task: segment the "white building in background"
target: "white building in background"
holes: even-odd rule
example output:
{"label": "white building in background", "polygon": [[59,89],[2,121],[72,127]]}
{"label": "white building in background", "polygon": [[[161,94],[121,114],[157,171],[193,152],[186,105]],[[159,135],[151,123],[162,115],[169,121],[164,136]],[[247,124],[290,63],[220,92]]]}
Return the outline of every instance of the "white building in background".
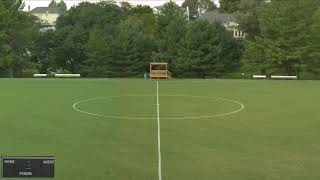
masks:
{"label": "white building in background", "polygon": [[30,11],[30,13],[36,16],[41,20],[42,24],[47,24],[49,26],[54,26],[58,17],[66,12],[64,12],[64,11],[59,8],[53,7],[37,7]]}
{"label": "white building in background", "polygon": [[[118,3],[125,1],[133,5],[139,5],[137,4],[144,5],[148,5],[152,8],[160,6],[170,1],[170,0],[114,0]],[[30,11],[38,7],[48,7],[48,6],[52,0],[23,0],[25,3],[24,11]],[[97,3],[102,1],[104,0],[64,0],[67,6],[67,9],[69,9],[73,6],[75,6],[82,2],[86,2]],[[177,4],[181,6],[184,1],[185,0],[172,0],[173,1]],[[214,1],[218,6],[219,4],[219,0],[214,0]],[[62,0],[56,0],[56,2],[60,2]]]}
{"label": "white building in background", "polygon": [[236,20],[236,19],[233,14],[224,13],[220,13],[220,12],[216,10],[214,11],[210,11],[203,14],[198,18],[212,23],[217,22],[222,24],[227,30],[228,31],[232,33],[234,38],[239,39],[243,39],[246,37],[246,33],[240,30],[239,29],[239,25]]}

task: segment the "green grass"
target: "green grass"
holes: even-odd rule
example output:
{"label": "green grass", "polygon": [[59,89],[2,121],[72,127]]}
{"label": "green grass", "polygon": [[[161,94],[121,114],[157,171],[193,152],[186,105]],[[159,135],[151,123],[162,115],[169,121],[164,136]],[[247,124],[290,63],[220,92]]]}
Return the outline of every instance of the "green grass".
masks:
{"label": "green grass", "polygon": [[[163,180],[303,180],[318,180],[320,176],[320,140],[319,128],[320,124],[320,81],[218,80],[173,80],[159,82],[162,164]],[[99,79],[58,80],[22,79],[0,79],[0,154],[13,156],[22,155],[56,155],[56,180],[158,180],[156,100],[156,82],[148,80],[122,79],[103,80]],[[75,111],[72,107],[74,102],[96,97],[114,97],[79,104],[78,108],[92,113],[108,115],[151,119],[123,119],[92,116]],[[190,116],[214,115],[237,110],[240,105],[214,98],[225,98],[242,102],[245,106],[244,110],[233,115],[198,119],[166,119],[171,117],[176,118]],[[206,96],[212,99],[191,96]]]}

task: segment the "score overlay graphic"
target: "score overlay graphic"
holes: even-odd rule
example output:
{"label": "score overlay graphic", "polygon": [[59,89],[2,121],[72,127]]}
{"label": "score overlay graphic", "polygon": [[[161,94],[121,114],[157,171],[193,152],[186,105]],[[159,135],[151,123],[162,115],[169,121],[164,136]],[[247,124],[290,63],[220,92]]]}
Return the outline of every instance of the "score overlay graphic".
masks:
{"label": "score overlay graphic", "polygon": [[2,156],[1,158],[2,172],[2,177],[7,178],[20,178],[27,177],[25,178],[36,177],[49,178],[53,178],[54,176],[55,157],[53,156]]}

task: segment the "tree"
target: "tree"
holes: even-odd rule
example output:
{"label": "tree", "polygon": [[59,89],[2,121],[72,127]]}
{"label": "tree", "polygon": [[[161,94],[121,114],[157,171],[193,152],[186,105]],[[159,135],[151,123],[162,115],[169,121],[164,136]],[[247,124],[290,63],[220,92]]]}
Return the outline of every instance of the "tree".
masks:
{"label": "tree", "polygon": [[86,76],[95,77],[108,77],[110,72],[112,71],[112,61],[113,61],[111,45],[112,42],[104,38],[105,36],[102,30],[99,26],[95,26],[90,30],[89,34],[89,38],[85,48],[86,58],[82,66],[82,74],[83,72]]}
{"label": "tree", "polygon": [[246,32],[246,39],[250,39],[251,40],[260,33],[260,26],[258,17],[258,13],[261,8],[263,8],[263,5],[265,5],[265,2],[260,0],[241,0],[240,4],[239,5],[238,11],[235,12],[236,19],[239,24],[239,28]]}
{"label": "tree", "polygon": [[55,32],[51,30],[41,33],[40,35],[36,40],[32,48],[31,49],[31,59],[37,66],[40,73],[45,73],[54,72],[56,69],[55,63],[52,58],[52,50],[60,45],[56,42],[58,42],[58,38]]}
{"label": "tree", "polygon": [[151,7],[143,5],[136,5],[138,6],[133,6],[130,12],[131,14],[140,15],[148,14],[150,15],[152,14],[153,16],[153,9]]}
{"label": "tree", "polygon": [[220,9],[223,13],[224,12],[232,13],[238,10],[238,6],[240,2],[240,0],[222,0],[218,1],[220,2]]}
{"label": "tree", "polygon": [[320,50],[319,52],[320,46],[320,7],[318,7],[317,12],[316,10],[314,14],[312,17],[312,23],[308,37],[308,47],[306,52],[306,56],[308,60],[306,63],[308,64],[308,70],[314,73],[319,74],[320,74]]}
{"label": "tree", "polygon": [[246,40],[244,44],[245,51],[243,52],[242,59],[243,66],[242,67],[245,72],[255,74],[271,74],[272,72],[272,66],[268,61],[265,50],[264,45],[265,45],[264,40],[263,38],[256,37],[255,41]]}
{"label": "tree", "polygon": [[117,30],[117,34],[115,38],[114,44],[114,68],[113,72],[118,74],[116,76],[137,76],[142,75],[145,70],[147,70],[148,65],[151,59],[152,53],[155,47],[154,42],[150,37],[145,34],[145,28],[143,22],[139,18],[135,17],[129,17],[128,19],[124,20],[118,25]]}
{"label": "tree", "polygon": [[[196,21],[191,23],[185,36],[182,47],[179,53],[179,58],[176,63],[178,64],[179,68],[185,72],[192,72],[191,76],[195,76],[200,78],[204,78],[207,76],[211,76],[218,77],[227,72],[234,70],[239,67],[239,62],[241,51],[241,47],[238,41],[234,39],[230,33],[221,25],[217,23],[211,24],[206,21]],[[184,72],[179,72],[182,74]]]}
{"label": "tree", "polygon": [[244,62],[253,69],[257,68],[256,63],[250,64],[258,60],[251,59],[255,57],[249,54],[257,54],[258,50],[263,52],[260,57],[264,63],[263,67],[268,69],[257,69],[260,71],[267,71],[270,73],[280,73],[290,75],[299,75],[307,67],[306,58],[306,49],[308,45],[308,32],[312,24],[312,17],[317,7],[317,1],[315,0],[303,1],[295,0],[295,2],[281,1],[272,1],[268,3],[259,11],[258,15],[261,33],[254,38],[257,40],[252,40],[245,45],[246,51],[244,54]]}
{"label": "tree", "polygon": [[171,63],[171,69],[175,72],[175,65],[173,62],[179,57],[178,52],[182,44],[182,40],[187,30],[186,26],[187,22],[185,14],[183,9],[174,3],[170,2],[163,5],[157,15],[157,25],[158,29],[157,36],[157,44],[158,50],[153,53],[153,59],[158,59]]}
{"label": "tree", "polygon": [[107,29],[111,28],[110,25],[113,26],[118,23],[123,16],[123,12],[122,9],[113,2],[112,2],[102,1],[104,2],[96,3],[97,4],[87,2],[83,2],[78,5],[79,6],[73,7],[64,15],[60,16],[56,24],[57,29],[69,26],[79,26],[83,27],[86,31],[88,33],[89,33],[89,29],[93,27],[95,24],[99,24],[105,26],[106,30]]}
{"label": "tree", "polygon": [[87,35],[86,31],[82,28],[78,26],[74,27],[68,27],[57,30],[58,43],[59,45],[52,50],[52,57],[54,61],[55,67],[55,69],[59,69],[66,70],[72,73],[79,73],[81,70],[81,66],[86,57],[85,52],[85,42],[86,44],[88,38]]}
{"label": "tree", "polygon": [[182,5],[182,7],[190,9],[189,10],[189,17],[190,19],[194,19],[198,17],[200,15],[198,14],[204,13],[211,10],[216,9],[216,6],[212,0],[185,0]]}
{"label": "tree", "polygon": [[[110,61],[110,52],[106,51],[105,45],[100,47],[94,44],[112,44],[115,33],[116,33],[115,29],[123,16],[122,12],[119,6],[112,2],[103,2],[95,4],[84,2],[75,7],[71,8],[65,15],[63,15],[58,19],[56,27],[57,27],[56,33],[59,38],[59,46],[53,49],[52,57],[56,63],[57,67],[73,72],[89,74],[97,70],[95,63],[97,67],[100,62],[102,65],[99,72],[106,70],[104,64],[100,60],[104,58],[105,61]],[[100,42],[95,42],[98,38]],[[96,52],[100,52],[100,54],[95,54]]]}
{"label": "tree", "polygon": [[10,77],[14,77],[13,76],[16,71],[21,77],[23,69],[28,67],[31,65],[30,60],[30,52],[29,50],[32,45],[34,40],[38,35],[39,31],[39,27],[36,21],[37,19],[33,16],[20,10],[23,5],[22,1],[5,0],[0,2],[0,63],[0,67],[8,72]]}
{"label": "tree", "polygon": [[130,12],[132,9],[133,8],[131,4],[127,2],[123,1],[120,2],[120,7],[122,8],[124,12]]}
{"label": "tree", "polygon": [[52,0],[49,5],[49,7],[59,8],[64,11],[67,11],[67,7],[65,2],[62,0],[58,3],[54,0]]}
{"label": "tree", "polygon": [[174,2],[170,1],[171,2],[166,3],[162,6],[161,7],[157,15],[157,18],[160,32],[165,31],[165,30],[170,23],[171,22],[178,19],[186,19],[186,16],[184,10],[176,4]]}
{"label": "tree", "polygon": [[203,22],[199,22],[187,21],[184,9],[172,2],[167,3],[155,14],[151,8],[147,6],[132,6],[127,3],[122,3],[121,8],[113,2],[108,2],[104,1],[96,4],[85,2],[76,7],[72,7],[68,12],[60,16],[56,24],[56,31],[51,31],[41,34],[31,52],[33,62],[37,63],[41,72],[59,71],[60,70],[75,73],[80,73],[85,76],[90,77],[134,77],[141,76],[143,72],[148,70],[148,65],[151,60],[161,60],[171,63],[171,68],[176,76],[185,76],[184,72],[178,72],[179,68],[192,73],[194,77],[219,76],[223,73],[236,69],[239,65],[239,57],[241,46],[223,26],[216,24],[210,24]]}
{"label": "tree", "polygon": [[67,8],[66,3],[62,0],[57,4],[56,8],[57,7],[63,10],[63,11],[67,11]]}
{"label": "tree", "polygon": [[57,7],[58,3],[54,0],[52,0],[49,5],[48,7]]}

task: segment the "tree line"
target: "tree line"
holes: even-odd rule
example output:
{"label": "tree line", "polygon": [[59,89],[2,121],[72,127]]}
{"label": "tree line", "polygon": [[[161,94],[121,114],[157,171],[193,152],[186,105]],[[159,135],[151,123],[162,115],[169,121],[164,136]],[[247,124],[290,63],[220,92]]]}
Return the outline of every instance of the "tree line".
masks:
{"label": "tree line", "polygon": [[263,0],[221,0],[221,7],[224,12],[234,13],[242,29],[247,33],[247,37],[244,43],[244,50],[241,57],[242,71],[246,72],[264,74],[277,74],[292,75],[311,74],[315,77],[319,77],[320,69],[320,5],[318,0],[292,0],[288,1],[280,0],[273,0],[269,1]]}
{"label": "tree line", "polygon": [[[225,77],[230,74],[253,73],[270,74],[279,73],[288,75],[306,72],[317,75],[320,71],[319,65],[320,33],[320,10],[316,0],[292,0],[297,3],[278,0],[273,0],[269,3],[259,0],[221,0],[221,5],[219,9],[210,0],[186,0],[181,8],[173,2],[168,2],[155,11],[149,7],[140,5],[134,6],[124,2],[119,5],[111,1],[105,1],[93,4],[93,3],[84,2],[72,8],[58,18],[55,31],[39,32],[41,26],[36,18],[28,13],[20,11],[23,1],[9,0],[1,0],[0,5],[0,71],[9,76],[22,76],[22,72],[52,73],[57,72],[80,73],[86,77],[142,77],[143,73],[148,71],[149,61],[165,61],[170,63],[170,69],[175,77],[188,78]],[[247,34],[246,40],[237,40],[220,23],[211,23],[198,19],[198,16],[207,11],[216,10],[222,13],[233,13],[242,28]],[[189,13],[185,13],[187,6]],[[56,7],[57,3],[50,6]]]}

